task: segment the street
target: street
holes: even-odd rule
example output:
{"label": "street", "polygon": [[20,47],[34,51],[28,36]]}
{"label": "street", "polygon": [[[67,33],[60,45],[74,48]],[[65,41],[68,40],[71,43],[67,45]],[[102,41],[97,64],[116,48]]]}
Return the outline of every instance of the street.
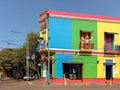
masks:
{"label": "street", "polygon": [[19,81],[13,80],[10,80],[6,81],[0,81],[0,90],[120,90],[120,86],[118,85],[111,85],[113,86],[107,85],[95,85],[97,86],[93,85],[88,85],[86,86],[82,84],[80,85],[67,85],[67,86],[55,84],[47,85],[47,84],[45,81],[44,83],[39,81],[40,80],[30,81]]}

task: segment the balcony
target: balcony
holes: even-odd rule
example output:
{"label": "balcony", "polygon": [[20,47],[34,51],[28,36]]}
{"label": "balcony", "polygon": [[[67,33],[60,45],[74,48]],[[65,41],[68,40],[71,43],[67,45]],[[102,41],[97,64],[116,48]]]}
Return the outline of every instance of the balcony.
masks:
{"label": "balcony", "polygon": [[80,45],[80,50],[90,51],[94,49],[94,44],[90,43],[83,43],[81,44]]}
{"label": "balcony", "polygon": [[120,45],[118,45],[106,44],[104,47],[104,52],[107,53],[120,53]]}

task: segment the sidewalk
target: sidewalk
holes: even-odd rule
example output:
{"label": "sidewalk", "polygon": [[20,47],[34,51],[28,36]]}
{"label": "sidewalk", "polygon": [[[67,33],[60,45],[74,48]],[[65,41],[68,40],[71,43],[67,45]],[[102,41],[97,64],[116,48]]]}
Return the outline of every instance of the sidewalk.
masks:
{"label": "sidewalk", "polygon": [[82,87],[86,86],[84,87],[89,86],[95,86],[93,87],[98,86],[105,86],[109,87],[114,86],[119,86],[119,84],[85,84],[83,83],[79,84],[81,83],[75,84],[77,83],[73,84],[69,84],[65,83],[67,84],[63,83],[65,84],[53,83],[51,81],[49,85],[48,85],[47,81],[34,80],[28,81],[20,80],[20,81],[13,79],[7,79],[0,81],[0,85],[2,83],[19,83],[17,84],[21,83],[26,85],[30,85],[35,86],[33,85],[37,86],[66,86],[64,87],[69,86],[84,86]]}
{"label": "sidewalk", "polygon": [[110,83],[106,84],[93,84],[95,83],[91,84],[80,83],[76,84],[78,83],[73,84],[69,84],[65,83],[64,84],[60,83],[61,84],[57,83],[52,83],[51,81],[49,85],[48,85],[47,81],[34,80],[32,81],[27,81],[29,84],[30,82],[37,85],[42,85],[51,86],[116,86],[120,84],[114,84]]}

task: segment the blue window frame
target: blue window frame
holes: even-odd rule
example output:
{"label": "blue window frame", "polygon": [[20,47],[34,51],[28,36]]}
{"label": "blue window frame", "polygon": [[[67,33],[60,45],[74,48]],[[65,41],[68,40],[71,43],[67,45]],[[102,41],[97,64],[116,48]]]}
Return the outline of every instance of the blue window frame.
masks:
{"label": "blue window frame", "polygon": [[114,34],[112,33],[113,34],[109,33],[106,33],[105,31],[104,38],[105,36],[104,41],[104,49],[107,50],[114,50]]}

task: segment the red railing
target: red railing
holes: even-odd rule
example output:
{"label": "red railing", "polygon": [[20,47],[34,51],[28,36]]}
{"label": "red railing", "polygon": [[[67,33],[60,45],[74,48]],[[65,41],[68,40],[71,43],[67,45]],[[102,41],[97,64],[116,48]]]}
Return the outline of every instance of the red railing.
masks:
{"label": "red railing", "polygon": [[109,44],[105,44],[104,47],[104,52],[111,53],[119,53],[120,51],[120,45],[115,45]]}
{"label": "red railing", "polygon": [[88,43],[83,43],[81,44],[80,45],[80,49],[93,49],[94,48],[94,44]]}

